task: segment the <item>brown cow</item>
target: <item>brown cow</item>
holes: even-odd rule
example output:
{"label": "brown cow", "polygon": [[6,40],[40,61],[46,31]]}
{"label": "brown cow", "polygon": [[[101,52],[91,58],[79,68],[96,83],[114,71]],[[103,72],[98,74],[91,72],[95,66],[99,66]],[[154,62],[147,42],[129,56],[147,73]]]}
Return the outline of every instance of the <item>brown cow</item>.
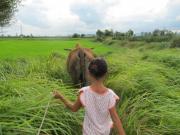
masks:
{"label": "brown cow", "polygon": [[74,84],[78,84],[79,87],[80,85],[80,87],[88,85],[87,75],[87,71],[88,65],[92,59],[94,59],[95,56],[93,52],[92,51],[93,48],[89,49],[91,48],[82,48],[78,43],[75,48],[75,49],[72,50],[71,49],[64,49],[66,50],[71,50],[68,56],[67,63],[67,70],[71,77]]}

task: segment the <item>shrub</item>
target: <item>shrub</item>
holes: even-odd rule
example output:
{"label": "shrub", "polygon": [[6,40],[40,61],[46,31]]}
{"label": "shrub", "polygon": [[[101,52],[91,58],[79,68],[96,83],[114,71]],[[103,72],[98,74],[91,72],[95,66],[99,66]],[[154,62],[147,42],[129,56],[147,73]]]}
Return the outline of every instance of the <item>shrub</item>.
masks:
{"label": "shrub", "polygon": [[180,37],[176,37],[178,38],[174,38],[170,46],[170,48],[180,48]]}

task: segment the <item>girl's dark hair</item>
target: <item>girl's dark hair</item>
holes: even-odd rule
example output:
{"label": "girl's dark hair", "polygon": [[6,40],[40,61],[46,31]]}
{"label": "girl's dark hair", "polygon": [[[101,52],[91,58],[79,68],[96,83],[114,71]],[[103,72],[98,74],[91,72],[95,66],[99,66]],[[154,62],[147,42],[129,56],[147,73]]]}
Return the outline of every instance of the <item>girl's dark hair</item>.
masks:
{"label": "girl's dark hair", "polygon": [[107,65],[106,61],[102,58],[98,57],[100,58],[96,58],[91,61],[88,67],[88,69],[91,75],[97,79],[98,79],[104,76],[107,72]]}

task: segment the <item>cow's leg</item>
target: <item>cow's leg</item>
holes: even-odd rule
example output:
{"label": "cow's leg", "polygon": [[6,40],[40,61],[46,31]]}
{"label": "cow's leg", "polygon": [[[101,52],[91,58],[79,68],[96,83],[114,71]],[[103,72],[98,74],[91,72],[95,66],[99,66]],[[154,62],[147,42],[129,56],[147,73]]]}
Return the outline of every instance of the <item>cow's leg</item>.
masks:
{"label": "cow's leg", "polygon": [[75,71],[72,73],[71,74],[72,80],[74,85],[78,86],[76,87],[81,87],[81,81],[79,79],[79,73]]}
{"label": "cow's leg", "polygon": [[77,75],[74,73],[72,75],[72,80],[74,85],[77,85],[78,83]]}

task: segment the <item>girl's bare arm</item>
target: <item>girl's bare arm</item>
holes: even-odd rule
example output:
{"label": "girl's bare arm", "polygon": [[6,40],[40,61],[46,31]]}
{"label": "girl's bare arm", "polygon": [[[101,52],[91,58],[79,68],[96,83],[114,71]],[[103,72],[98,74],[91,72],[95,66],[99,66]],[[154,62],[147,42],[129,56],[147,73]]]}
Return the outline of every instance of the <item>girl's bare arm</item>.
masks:
{"label": "girl's bare arm", "polygon": [[113,108],[109,109],[111,117],[118,131],[118,134],[121,135],[126,135],[124,130],[123,127],[122,123],[118,115],[115,107],[111,107]]}
{"label": "girl's bare arm", "polygon": [[80,101],[80,94],[78,95],[77,100],[73,103],[67,99],[60,93],[56,91],[54,91],[53,94],[56,99],[60,99],[70,110],[74,112],[78,111],[81,107],[82,105]]}

